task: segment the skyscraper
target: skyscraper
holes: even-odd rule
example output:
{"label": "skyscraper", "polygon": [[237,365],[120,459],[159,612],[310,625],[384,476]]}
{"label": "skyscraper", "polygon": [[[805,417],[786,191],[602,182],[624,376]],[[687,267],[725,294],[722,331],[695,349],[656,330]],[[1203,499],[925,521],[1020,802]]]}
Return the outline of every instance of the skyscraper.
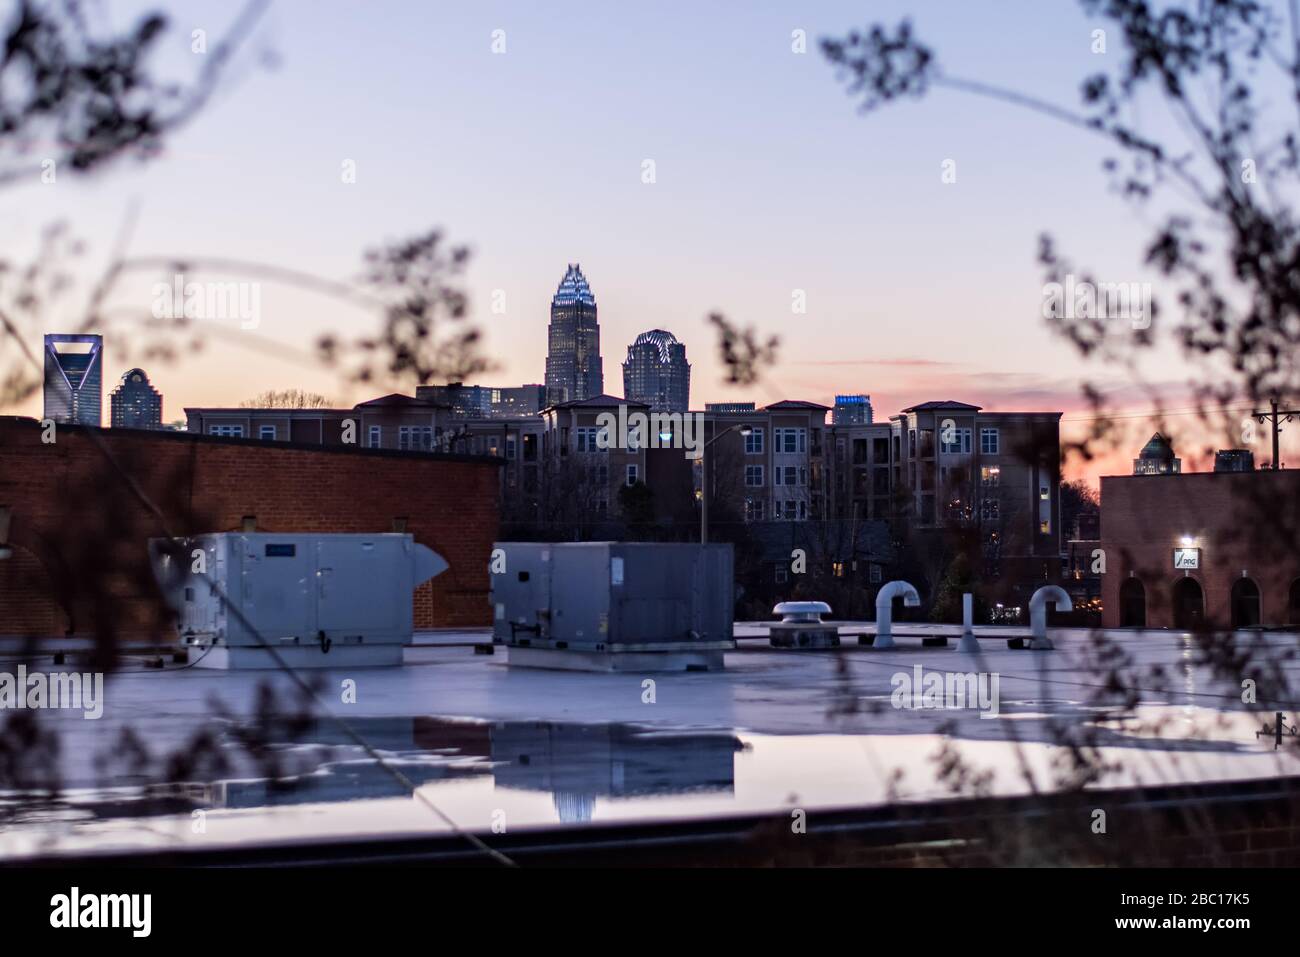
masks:
{"label": "skyscraper", "polygon": [[836,395],[833,413],[833,424],[838,425],[866,425],[873,424],[873,411],[869,395],[857,394],[849,395]]}
{"label": "skyscraper", "polygon": [[60,423],[100,426],[102,411],[102,336],[86,334],[49,334],[44,337],[44,417]]}
{"label": "skyscraper", "polygon": [[151,384],[143,369],[135,368],[125,373],[110,397],[112,428],[160,429],[162,424],[162,396]]}
{"label": "skyscraper", "polygon": [[596,301],[578,264],[570,264],[552,300],[545,377],[548,404],[587,399],[603,394],[603,366],[600,351]]}
{"label": "skyscraper", "polygon": [[623,363],[624,395],[628,400],[646,403],[653,411],[688,412],[690,368],[686,358],[685,346],[677,340],[673,334],[664,330],[655,329],[641,334],[628,349],[627,360]]}

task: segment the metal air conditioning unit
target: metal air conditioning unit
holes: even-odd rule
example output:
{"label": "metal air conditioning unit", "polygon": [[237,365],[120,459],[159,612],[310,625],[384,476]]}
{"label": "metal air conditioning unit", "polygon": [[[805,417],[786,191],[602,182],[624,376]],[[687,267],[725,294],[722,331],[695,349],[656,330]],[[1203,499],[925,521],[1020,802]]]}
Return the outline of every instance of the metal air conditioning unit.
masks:
{"label": "metal air conditioning unit", "polygon": [[732,545],[593,542],[552,544],[495,543],[502,560],[491,574],[495,641],[506,646],[508,665],[572,670],[621,671],[720,670],[724,651],[735,648],[733,633],[734,593]]}
{"label": "metal air conditioning unit", "polygon": [[269,646],[289,665],[320,668],[401,665],[404,646],[411,642],[413,629],[412,593],[416,587],[447,569],[447,561],[406,534],[335,534],[250,532],[208,534],[180,540],[154,539],[149,543],[154,572],[166,598],[178,616],[177,628],[195,666],[221,669],[270,668],[279,665]]}

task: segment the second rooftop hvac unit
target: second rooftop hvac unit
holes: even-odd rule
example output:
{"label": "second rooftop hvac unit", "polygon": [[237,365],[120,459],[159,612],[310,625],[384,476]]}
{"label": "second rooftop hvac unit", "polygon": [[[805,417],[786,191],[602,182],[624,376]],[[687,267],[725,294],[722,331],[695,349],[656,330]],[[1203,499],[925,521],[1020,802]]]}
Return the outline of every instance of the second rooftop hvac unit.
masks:
{"label": "second rooftop hvac unit", "polygon": [[150,544],[155,574],[177,616],[181,640],[190,648],[191,661],[204,668],[276,668],[276,656],[292,666],[321,668],[395,665],[403,663],[403,647],[413,640],[413,589],[447,569],[447,561],[406,534],[283,534],[257,533],[215,533],[174,541],[155,539]]}
{"label": "second rooftop hvac unit", "polygon": [[605,671],[720,670],[724,651],[734,648],[733,554],[731,545],[594,542],[553,544],[498,543],[491,576],[495,642],[507,646],[507,662],[513,666]]}

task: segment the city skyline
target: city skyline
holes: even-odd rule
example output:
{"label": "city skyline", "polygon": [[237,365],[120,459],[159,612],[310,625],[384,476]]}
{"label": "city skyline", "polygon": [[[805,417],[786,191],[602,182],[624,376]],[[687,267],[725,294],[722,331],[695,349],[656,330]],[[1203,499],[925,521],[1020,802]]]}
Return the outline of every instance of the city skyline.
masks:
{"label": "city skyline", "polygon": [[[911,108],[862,118],[817,50],[818,39],[860,24],[865,12],[849,1],[799,11],[680,9],[697,27],[681,32],[670,14],[629,35],[598,5],[579,5],[564,19],[516,5],[483,10],[406,6],[363,26],[343,11],[291,2],[277,4],[263,32],[286,69],[252,70],[212,105],[210,121],[179,130],[155,161],[117,165],[111,191],[64,176],[54,185],[16,183],[0,201],[13,231],[0,246],[22,261],[40,227],[63,217],[87,243],[89,255],[79,277],[89,290],[128,218],[134,255],[238,257],[343,280],[356,277],[363,249],[434,224],[472,248],[465,275],[469,314],[480,330],[494,382],[538,382],[556,261],[580,262],[598,279],[605,336],[624,344],[646,329],[668,327],[692,355],[694,404],[796,397],[831,405],[835,394],[868,393],[885,412],[945,394],[995,410],[1060,409],[1065,441],[1084,436],[1093,418],[1080,386],[1090,380],[1134,428],[1124,445],[1140,444],[1159,423],[1147,415],[1157,391],[1182,449],[1228,444],[1197,428],[1187,371],[1172,344],[1144,359],[1143,380],[1083,361],[1041,321],[1044,280],[1034,254],[1039,233],[1049,225],[1103,278],[1162,284],[1143,261],[1130,209],[1105,195],[1104,145],[1008,107],[972,110],[969,98],[942,91]],[[370,394],[310,360],[312,344],[323,331],[367,332],[357,311],[315,292],[263,281],[259,324],[213,321],[204,351],[149,368],[156,386],[183,406],[242,401],[231,383],[286,384],[354,403]],[[870,16],[911,20],[960,64],[985,63],[988,80],[1012,86],[1023,71],[1036,70],[1038,94],[1067,104],[1077,100],[1076,76],[1096,66],[1086,14],[1015,0],[991,10],[884,2]],[[782,341],[778,360],[754,390],[728,385],[707,317],[713,310]],[[193,69],[189,22],[217,30],[230,16],[221,4],[202,2],[187,10],[159,53],[177,75]],[[114,314],[148,313],[158,274],[125,275],[109,304]],[[149,338],[130,325],[106,353],[106,378],[139,366]],[[1124,472],[1128,449],[1109,459],[1067,462],[1067,475],[1090,479]],[[570,126],[551,121],[558,110],[601,129],[575,157]],[[290,135],[279,116],[322,117],[325,102],[340,114]],[[330,65],[361,54],[370,68],[344,78]],[[1300,457],[1300,429],[1282,436],[1287,460]],[[582,42],[585,66],[554,55]],[[668,79],[655,67],[665,55],[681,68]],[[49,315],[43,332],[72,326],[66,316]],[[736,108],[736,88],[749,89],[753,106]],[[430,101],[423,91],[441,87],[459,94]],[[412,383],[382,383],[372,391],[414,390]],[[34,398],[6,412],[40,414]],[[940,178],[949,159],[956,161],[955,183]],[[1079,189],[1097,197],[1080,215]],[[492,52],[496,30],[505,31],[504,51]],[[420,76],[418,85],[387,82],[396,76]],[[351,182],[339,177],[344,162],[356,166]],[[593,86],[593,71],[617,80]],[[206,278],[248,280],[236,271]],[[415,114],[434,121],[411,129]]]}

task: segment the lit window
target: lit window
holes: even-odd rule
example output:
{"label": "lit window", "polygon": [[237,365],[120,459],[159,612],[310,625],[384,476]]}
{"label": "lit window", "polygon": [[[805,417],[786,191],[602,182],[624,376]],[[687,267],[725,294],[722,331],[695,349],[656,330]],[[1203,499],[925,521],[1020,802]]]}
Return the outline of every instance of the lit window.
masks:
{"label": "lit window", "polygon": [[988,488],[993,488],[999,486],[1000,476],[1000,468],[996,466],[990,467],[986,466],[981,468],[980,472],[981,478],[981,486]]}

